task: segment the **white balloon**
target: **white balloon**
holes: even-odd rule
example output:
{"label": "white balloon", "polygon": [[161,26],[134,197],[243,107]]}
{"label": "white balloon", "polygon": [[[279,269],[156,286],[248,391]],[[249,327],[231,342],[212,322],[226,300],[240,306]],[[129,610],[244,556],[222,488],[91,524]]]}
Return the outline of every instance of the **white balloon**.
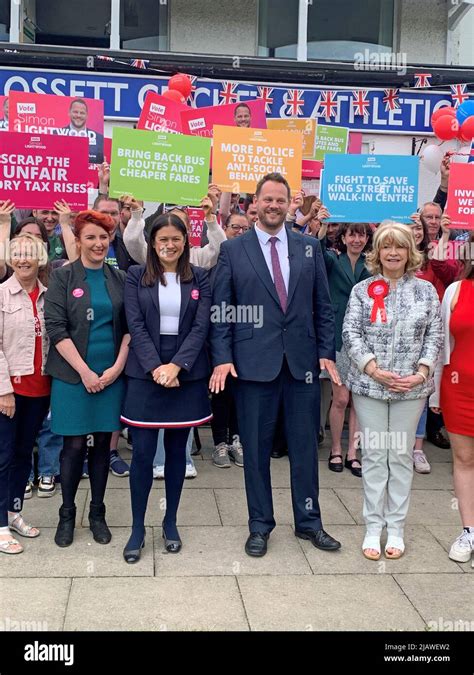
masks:
{"label": "white balloon", "polygon": [[426,147],[422,155],[423,164],[429,171],[435,174],[439,172],[440,168],[440,164],[442,160],[444,155],[443,150],[438,146],[433,144]]}

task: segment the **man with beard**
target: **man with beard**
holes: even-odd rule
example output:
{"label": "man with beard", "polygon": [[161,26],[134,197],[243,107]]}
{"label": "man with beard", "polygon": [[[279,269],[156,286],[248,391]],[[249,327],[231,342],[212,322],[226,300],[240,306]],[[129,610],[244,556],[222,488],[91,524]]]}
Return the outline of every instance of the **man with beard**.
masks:
{"label": "man with beard", "polygon": [[214,369],[210,382],[211,393],[218,393],[225,388],[227,375],[234,379],[240,440],[245,450],[244,468],[250,533],[244,548],[249,556],[265,556],[269,535],[275,526],[270,473],[270,457],[280,401],[284,400],[284,423],[288,441],[295,534],[299,538],[310,540],[314,546],[323,550],[338,550],[341,544],[324,531],[319,506],[317,435],[319,428],[319,371],[325,367],[335,382],[341,384],[335,366],[335,326],[325,267],[319,241],[293,232],[284,224],[290,201],[290,187],[282,174],[272,173],[263,177],[256,187],[257,224],[246,233],[222,244],[214,284],[210,345]]}
{"label": "man with beard", "polygon": [[99,164],[104,161],[104,139],[103,135],[91,129],[87,129],[88,109],[86,100],[77,98],[72,101],[69,108],[69,114],[70,124],[61,130],[64,135],[73,136],[81,136],[89,138],[89,163]]}
{"label": "man with beard", "polygon": [[241,103],[234,109],[234,122],[237,127],[251,128],[251,111],[249,106],[245,103]]}

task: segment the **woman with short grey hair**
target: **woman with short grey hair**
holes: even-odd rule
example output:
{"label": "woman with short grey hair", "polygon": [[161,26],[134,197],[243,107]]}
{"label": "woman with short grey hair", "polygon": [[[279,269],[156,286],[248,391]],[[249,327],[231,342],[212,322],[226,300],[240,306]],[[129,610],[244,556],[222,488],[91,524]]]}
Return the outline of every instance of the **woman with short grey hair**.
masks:
{"label": "woman with short grey hair", "polygon": [[362,452],[362,474],[364,493],[363,513],[366,526],[366,534],[362,547],[364,556],[377,561],[381,554],[380,540],[383,529],[387,527],[386,558],[399,559],[405,551],[404,528],[408,510],[413,472],[412,450],[418,422],[427,398],[434,390],[433,372],[443,341],[439,298],[432,284],[414,276],[422,261],[409,226],[387,221],[375,233],[372,252],[367,255],[365,263],[374,276],[355,285],[351,293],[343,325],[342,338],[351,362],[347,384],[352,393],[356,413],[359,423]]}

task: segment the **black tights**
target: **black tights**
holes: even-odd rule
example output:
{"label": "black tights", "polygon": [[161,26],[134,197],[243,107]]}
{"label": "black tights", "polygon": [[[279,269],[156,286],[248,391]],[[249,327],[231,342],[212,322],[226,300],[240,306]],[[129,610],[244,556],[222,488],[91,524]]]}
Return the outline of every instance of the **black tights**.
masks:
{"label": "black tights", "polygon": [[88,452],[88,466],[91,490],[91,504],[98,505],[103,504],[110,463],[110,448],[111,432],[97,432],[92,434],[77,436],[64,436],[64,442],[60,460],[60,469],[63,506],[67,508],[73,507],[86,456]]}

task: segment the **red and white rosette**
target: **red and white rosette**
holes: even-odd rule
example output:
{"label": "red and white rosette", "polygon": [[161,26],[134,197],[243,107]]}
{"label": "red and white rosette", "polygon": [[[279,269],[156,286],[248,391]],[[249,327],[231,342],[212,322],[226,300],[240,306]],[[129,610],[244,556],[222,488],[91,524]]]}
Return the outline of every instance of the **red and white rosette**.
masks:
{"label": "red and white rosette", "polygon": [[370,318],[371,323],[376,322],[378,313],[380,310],[380,318],[383,323],[387,322],[386,308],[385,307],[384,298],[388,295],[389,289],[388,283],[385,280],[381,279],[372,282],[368,287],[368,296],[374,300]]}

